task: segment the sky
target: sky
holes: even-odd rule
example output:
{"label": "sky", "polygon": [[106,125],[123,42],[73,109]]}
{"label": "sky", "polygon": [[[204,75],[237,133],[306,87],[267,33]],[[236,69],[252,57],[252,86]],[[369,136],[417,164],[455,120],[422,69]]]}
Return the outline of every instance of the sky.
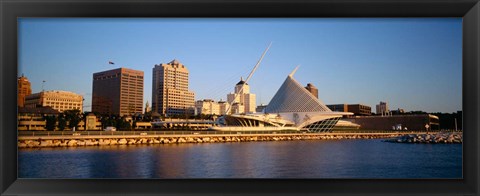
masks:
{"label": "sky", "polygon": [[225,100],[241,77],[246,78],[270,42],[273,44],[249,82],[251,92],[257,95],[257,104],[267,104],[289,74],[296,66],[301,65],[293,77],[303,85],[311,83],[319,89],[319,99],[326,104],[367,104],[375,111],[375,105],[382,101],[387,102],[391,110],[401,108],[407,111],[446,112],[451,113],[462,109],[462,18],[299,18],[295,19],[279,18],[246,18],[242,19],[224,18],[143,18],[120,19],[110,18],[20,18],[19,23],[19,55],[18,76],[24,75],[31,81],[33,93],[42,91],[42,80],[44,90],[59,90],[70,91],[84,96],[84,111],[91,111],[92,73],[123,67],[144,71],[144,104],[148,101],[151,106],[152,83],[152,69],[155,64],[167,63],[176,58],[190,70],[189,89],[194,92],[196,100],[206,99]]}

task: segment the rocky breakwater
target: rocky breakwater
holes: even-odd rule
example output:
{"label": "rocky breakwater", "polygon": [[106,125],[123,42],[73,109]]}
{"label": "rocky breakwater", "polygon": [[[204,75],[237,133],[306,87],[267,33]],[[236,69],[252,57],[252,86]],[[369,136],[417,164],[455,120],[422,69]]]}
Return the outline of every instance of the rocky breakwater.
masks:
{"label": "rocky breakwater", "polygon": [[441,133],[425,134],[411,134],[400,136],[390,139],[384,140],[385,142],[400,143],[413,143],[434,144],[459,144],[463,142],[463,134],[458,132],[439,132]]}
{"label": "rocky breakwater", "polygon": [[57,139],[39,138],[37,139],[19,138],[18,147],[23,148],[52,147],[66,147],[89,146],[123,145],[155,144],[170,144],[193,143],[212,143],[235,142],[275,141],[311,140],[328,140],[351,139],[374,139],[395,137],[399,135],[395,134],[381,135],[356,135],[314,134],[277,135],[271,134],[273,135],[245,135],[227,136],[223,135],[212,136],[194,136],[172,137],[163,136],[137,137],[111,138],[92,138],[78,139],[80,138],[72,139],[68,138],[62,139]]}

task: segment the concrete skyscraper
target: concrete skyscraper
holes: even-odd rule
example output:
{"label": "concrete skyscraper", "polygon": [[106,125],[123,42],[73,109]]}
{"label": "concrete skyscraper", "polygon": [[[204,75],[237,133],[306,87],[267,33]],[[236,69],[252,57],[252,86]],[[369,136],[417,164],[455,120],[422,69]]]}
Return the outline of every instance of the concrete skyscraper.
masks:
{"label": "concrete skyscraper", "polygon": [[22,75],[22,76],[17,79],[17,106],[20,107],[24,107],[25,103],[25,97],[31,94],[32,94],[31,85],[31,84],[27,78]]}
{"label": "concrete skyscraper", "polygon": [[152,86],[152,110],[162,115],[168,116],[169,115],[182,115],[186,114],[193,115],[195,111],[195,93],[188,90],[189,82],[189,70],[181,63],[176,59],[166,64],[164,63],[159,65],[155,65],[153,69]]}
{"label": "concrete skyscraper", "polygon": [[98,112],[104,114],[113,114],[122,116],[127,115],[139,114],[143,113],[143,99],[144,79],[144,75],[143,71],[124,68],[119,68],[111,70],[95,73],[93,75],[92,104],[92,112]]}

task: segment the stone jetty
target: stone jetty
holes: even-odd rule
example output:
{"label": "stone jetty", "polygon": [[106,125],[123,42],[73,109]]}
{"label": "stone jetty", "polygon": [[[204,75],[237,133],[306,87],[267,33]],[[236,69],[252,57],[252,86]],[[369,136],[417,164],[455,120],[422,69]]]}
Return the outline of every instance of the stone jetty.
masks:
{"label": "stone jetty", "polygon": [[438,132],[440,133],[424,134],[408,134],[385,140],[384,139],[385,142],[400,143],[414,143],[435,144],[458,144],[463,142],[463,134],[460,132]]}
{"label": "stone jetty", "polygon": [[194,143],[213,143],[236,142],[278,141],[312,140],[328,140],[351,139],[371,139],[390,138],[399,136],[399,134],[339,134],[332,133],[314,134],[308,133],[306,134],[260,134],[218,135],[183,135],[179,136],[153,135],[109,136],[45,136],[41,137],[29,136],[25,136],[19,137],[18,144],[19,148],[57,147],[68,147],[91,146],[122,145],[133,145],[148,144],[152,145],[157,144],[171,144]]}

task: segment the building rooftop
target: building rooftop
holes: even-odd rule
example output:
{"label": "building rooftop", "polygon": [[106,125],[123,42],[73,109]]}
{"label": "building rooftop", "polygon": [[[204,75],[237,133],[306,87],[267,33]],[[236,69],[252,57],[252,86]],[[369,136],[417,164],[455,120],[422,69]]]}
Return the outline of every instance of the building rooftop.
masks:
{"label": "building rooftop", "polygon": [[241,85],[245,84],[248,85],[243,79],[243,77],[241,77],[240,81],[235,85]]}
{"label": "building rooftop", "polygon": [[171,64],[176,65],[181,64],[177,59],[175,59],[170,62],[168,63]]}

